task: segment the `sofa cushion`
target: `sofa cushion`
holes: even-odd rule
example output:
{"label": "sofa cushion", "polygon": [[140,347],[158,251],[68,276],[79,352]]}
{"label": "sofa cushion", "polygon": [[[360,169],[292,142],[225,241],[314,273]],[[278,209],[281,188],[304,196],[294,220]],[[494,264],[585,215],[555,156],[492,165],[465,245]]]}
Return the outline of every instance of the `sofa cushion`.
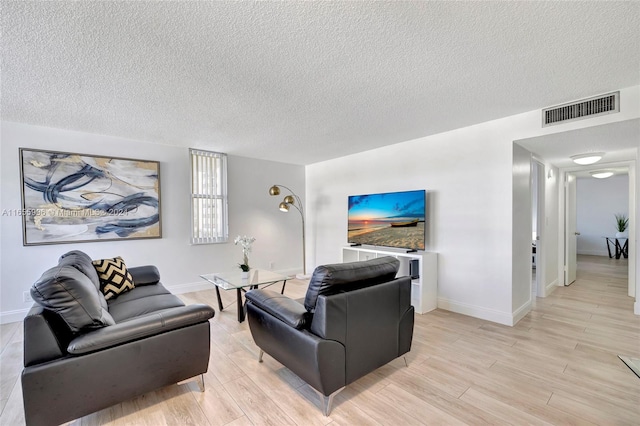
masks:
{"label": "sofa cushion", "polygon": [[155,285],[144,286],[140,287],[136,286],[134,290],[128,292],[123,294],[116,298],[112,299],[108,301],[109,310],[111,311],[115,307],[121,304],[130,302],[135,300],[152,296],[167,294],[173,294],[164,287],[160,282]]}
{"label": "sofa cushion", "polygon": [[95,286],[102,308],[108,311],[108,305],[103,293],[100,290],[100,281],[96,270],[90,257],[82,251],[74,250],[62,255],[59,260],[58,266],[70,266],[75,268],[87,276]]}
{"label": "sofa cushion", "polygon": [[128,271],[123,259],[119,256],[111,259],[105,259],[95,260],[92,262],[98,274],[100,281],[100,289],[104,295],[106,300],[112,299],[122,293],[132,290],[135,286],[132,276]]}
{"label": "sofa cushion", "polygon": [[118,323],[143,315],[185,305],[177,296],[170,293],[162,284],[158,284],[149,286],[137,287],[129,292],[109,301],[109,312],[112,316],[115,322]]}
{"label": "sofa cushion", "polygon": [[67,265],[59,265],[46,271],[31,288],[31,296],[36,303],[45,309],[51,310],[59,315],[74,333],[84,329],[93,329],[115,324],[114,320],[107,310],[102,306],[99,295],[92,281],[83,273],[74,267]]}
{"label": "sofa cushion", "polygon": [[70,342],[67,348],[68,353],[77,356],[128,343],[174,330],[202,323],[213,317],[215,312],[210,306],[203,304],[194,304],[187,306],[177,307],[137,317],[100,330],[78,336]]}
{"label": "sofa cushion", "polygon": [[100,283],[97,271],[92,263],[92,259],[84,252],[78,250],[74,250],[66,253],[61,256],[58,263],[60,265],[66,265],[74,267],[87,276],[95,286],[97,290],[100,290]]}
{"label": "sofa cushion", "polygon": [[399,263],[398,259],[388,256],[365,261],[326,265],[320,266],[315,269],[311,278],[304,301],[304,305],[308,312],[314,312],[317,299],[319,295],[328,295],[365,287],[389,281],[394,279],[398,271]]}

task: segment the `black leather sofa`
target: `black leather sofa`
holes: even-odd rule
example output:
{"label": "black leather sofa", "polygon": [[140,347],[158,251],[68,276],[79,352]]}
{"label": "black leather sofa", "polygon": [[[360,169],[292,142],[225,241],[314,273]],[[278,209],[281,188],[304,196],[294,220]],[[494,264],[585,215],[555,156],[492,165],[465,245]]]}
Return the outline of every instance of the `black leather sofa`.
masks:
{"label": "black leather sofa", "polygon": [[305,381],[323,396],[323,413],[329,415],[333,398],[344,387],[392,360],[408,352],[411,347],[414,323],[414,308],[410,304],[411,286],[410,277],[395,278],[398,271],[399,261],[391,256],[367,261],[321,266],[314,271],[303,303],[266,289],[251,290],[246,295],[248,321],[253,338],[260,350],[260,362],[264,351],[270,355]]}
{"label": "black leather sofa", "polygon": [[199,376],[207,371],[210,351],[210,328],[208,320],[214,316],[214,310],[207,305],[186,305],[161,284],[158,270],[153,266],[128,268],[136,288],[107,301],[100,290],[98,276],[89,256],[79,251],[71,251],[61,257],[57,266],[46,271],[30,290],[35,303],[24,320],[24,367],[21,378],[26,425],[57,425],[86,415],[161,387]]}

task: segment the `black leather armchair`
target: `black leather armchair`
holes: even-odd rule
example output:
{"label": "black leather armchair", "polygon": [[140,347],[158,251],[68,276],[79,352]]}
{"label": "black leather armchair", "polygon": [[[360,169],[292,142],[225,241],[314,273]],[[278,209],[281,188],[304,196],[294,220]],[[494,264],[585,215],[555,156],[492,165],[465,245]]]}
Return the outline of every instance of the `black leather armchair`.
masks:
{"label": "black leather armchair", "polygon": [[391,256],[368,261],[320,266],[314,271],[303,303],[266,289],[251,290],[246,294],[248,322],[255,342],[260,349],[260,362],[264,351],[296,374],[323,396],[323,414],[329,415],[334,396],[347,385],[394,359],[408,352],[411,347],[414,322],[414,308],[410,305],[411,285],[409,277],[395,278],[400,262]]}

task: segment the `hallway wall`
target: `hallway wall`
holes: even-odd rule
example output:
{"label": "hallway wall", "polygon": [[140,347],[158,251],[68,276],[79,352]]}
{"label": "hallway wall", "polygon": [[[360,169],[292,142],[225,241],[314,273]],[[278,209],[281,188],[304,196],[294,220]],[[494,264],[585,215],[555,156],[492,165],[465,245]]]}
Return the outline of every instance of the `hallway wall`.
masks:
{"label": "hallway wall", "polygon": [[582,177],[577,179],[577,229],[580,233],[577,239],[577,254],[608,256],[605,237],[614,237],[616,233],[615,223],[615,214],[623,214],[629,218],[629,174],[617,175],[604,179],[598,179],[590,177]]}

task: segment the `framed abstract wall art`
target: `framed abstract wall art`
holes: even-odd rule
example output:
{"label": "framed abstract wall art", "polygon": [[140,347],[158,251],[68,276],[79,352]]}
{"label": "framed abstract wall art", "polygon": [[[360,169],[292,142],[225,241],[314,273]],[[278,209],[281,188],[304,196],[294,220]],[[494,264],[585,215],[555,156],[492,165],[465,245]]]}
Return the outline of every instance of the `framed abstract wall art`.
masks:
{"label": "framed abstract wall art", "polygon": [[142,160],[20,148],[23,232],[23,246],[35,245],[140,239],[161,238],[160,162]]}

